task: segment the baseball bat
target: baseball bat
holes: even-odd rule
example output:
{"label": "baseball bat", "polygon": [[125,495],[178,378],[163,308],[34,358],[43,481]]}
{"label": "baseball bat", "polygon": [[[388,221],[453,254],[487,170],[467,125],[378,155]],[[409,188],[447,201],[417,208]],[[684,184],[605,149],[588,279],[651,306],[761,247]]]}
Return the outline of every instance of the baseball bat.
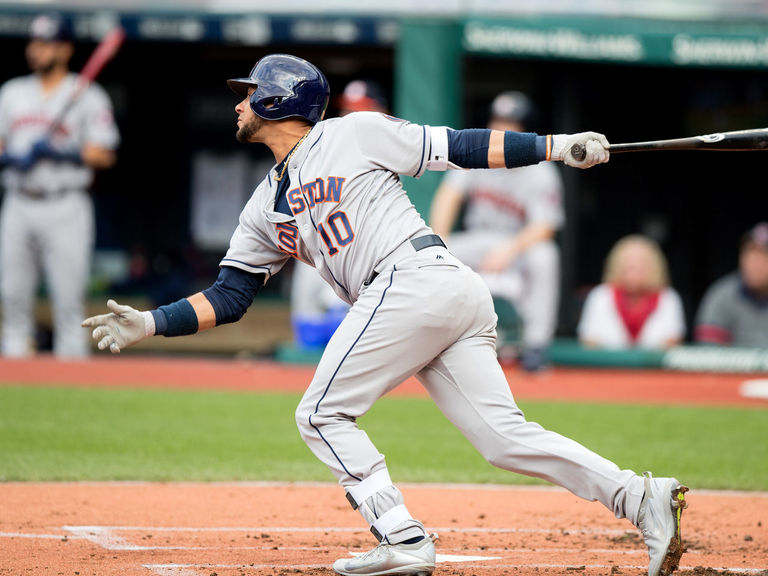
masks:
{"label": "baseball bat", "polygon": [[[629,143],[611,144],[608,149],[612,153],[649,151],[668,150],[698,150],[721,151],[745,151],[768,150],[768,128],[762,128],[737,131],[725,132],[682,138]],[[574,144],[571,148],[571,152],[575,159],[583,160],[587,154],[585,148],[579,144]]]}
{"label": "baseball bat", "polygon": [[104,67],[115,55],[125,39],[125,32],[123,28],[118,26],[106,34],[89,58],[82,70],[78,75],[77,82],[74,89],[48,128],[47,133],[48,138],[58,129],[67,113],[82,94],[89,84],[94,81]]}

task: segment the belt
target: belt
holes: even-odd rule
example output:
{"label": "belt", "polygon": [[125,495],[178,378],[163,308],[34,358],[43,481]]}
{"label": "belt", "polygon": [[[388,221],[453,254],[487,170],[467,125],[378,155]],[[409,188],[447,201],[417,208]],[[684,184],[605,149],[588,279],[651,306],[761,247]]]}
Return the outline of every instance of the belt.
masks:
{"label": "belt", "polygon": [[71,190],[67,189],[61,189],[52,191],[48,191],[41,189],[19,188],[18,191],[22,196],[32,199],[38,200],[42,200],[60,198],[67,194]]}
{"label": "belt", "polygon": [[434,234],[430,234],[409,240],[408,242],[404,242],[383,259],[374,267],[374,271],[365,282],[363,286],[368,286],[382,271],[388,268],[407,256],[424,249],[437,246],[446,247],[439,235]]}

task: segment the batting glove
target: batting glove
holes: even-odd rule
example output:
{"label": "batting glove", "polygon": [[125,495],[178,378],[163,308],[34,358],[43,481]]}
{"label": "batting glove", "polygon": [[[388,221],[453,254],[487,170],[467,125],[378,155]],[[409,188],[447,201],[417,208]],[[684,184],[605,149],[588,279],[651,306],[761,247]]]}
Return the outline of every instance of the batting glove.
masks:
{"label": "batting glove", "polygon": [[111,299],[106,303],[111,313],[95,316],[85,319],[82,323],[83,327],[93,328],[92,337],[97,343],[97,347],[101,350],[108,348],[114,354],[120,353],[121,350],[155,334],[155,321],[150,311],[139,311],[127,305],[121,305]]}
{"label": "batting glove", "polygon": [[[566,165],[583,169],[588,168],[600,163],[606,163],[609,159],[609,143],[606,137],[602,134],[594,132],[586,132],[570,135],[553,135],[552,151],[551,156],[551,160],[562,160]],[[579,145],[585,152],[583,159],[575,158],[572,151],[574,145]]]}

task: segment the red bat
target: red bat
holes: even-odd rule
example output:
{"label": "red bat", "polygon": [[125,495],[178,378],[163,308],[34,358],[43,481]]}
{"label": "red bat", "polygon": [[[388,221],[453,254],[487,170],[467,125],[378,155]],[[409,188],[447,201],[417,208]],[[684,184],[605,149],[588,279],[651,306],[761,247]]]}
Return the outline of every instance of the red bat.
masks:
{"label": "red bat", "polygon": [[105,66],[115,55],[125,39],[125,30],[121,27],[117,27],[106,34],[94,51],[79,74],[75,88],[49,127],[47,133],[49,137],[60,127],[64,117],[91,82],[95,79]]}

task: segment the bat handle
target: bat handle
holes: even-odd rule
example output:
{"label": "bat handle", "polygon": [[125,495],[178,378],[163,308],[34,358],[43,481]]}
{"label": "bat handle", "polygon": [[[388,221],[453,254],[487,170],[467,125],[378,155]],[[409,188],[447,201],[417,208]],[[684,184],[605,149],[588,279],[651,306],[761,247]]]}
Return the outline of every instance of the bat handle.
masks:
{"label": "bat handle", "polygon": [[579,161],[583,161],[586,156],[586,147],[577,143],[572,145],[571,150],[571,154],[575,160]]}

